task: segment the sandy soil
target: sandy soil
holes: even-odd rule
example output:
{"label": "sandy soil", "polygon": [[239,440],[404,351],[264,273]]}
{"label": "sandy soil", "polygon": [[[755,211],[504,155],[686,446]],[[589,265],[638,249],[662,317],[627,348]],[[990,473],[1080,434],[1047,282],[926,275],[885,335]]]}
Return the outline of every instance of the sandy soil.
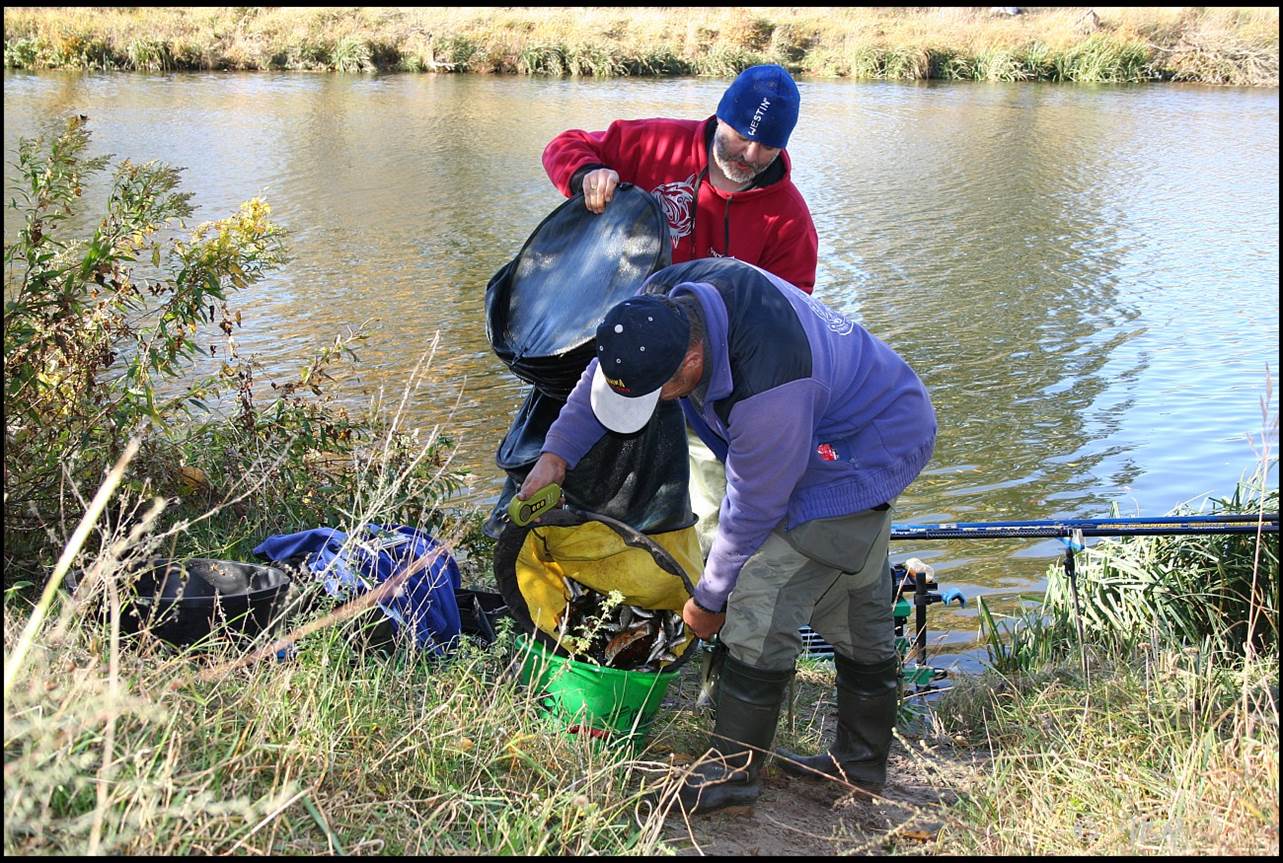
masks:
{"label": "sandy soil", "polygon": [[[886,790],[878,798],[835,781],[791,777],[776,766],[769,764],[763,778],[763,793],[754,806],[687,817],[674,804],[665,823],[663,838],[682,855],[803,856],[853,854],[935,854],[940,828],[952,819],[946,810],[986,768],[988,752],[970,748],[943,735],[930,719],[929,704],[912,727],[900,725],[892,750]],[[666,737],[673,750],[663,746],[655,753],[673,765],[687,765],[701,752],[713,723],[711,716],[693,705],[699,688],[696,663],[691,663],[671,692],[665,706],[686,716],[685,733]],[[830,741],[837,718],[831,685],[821,674],[799,673],[794,703],[799,720],[815,728],[823,740]]]}
{"label": "sandy soil", "polygon": [[948,819],[945,808],[956,801],[958,792],[983,761],[981,754],[923,745],[920,741],[898,740],[892,754],[890,780],[883,794],[875,799],[860,791],[850,791],[836,783],[795,778],[774,767],[768,768],[762,795],[752,807],[685,818],[678,810],[670,813],[665,825],[665,839],[683,855],[794,856],[881,854],[933,854],[938,832]]}

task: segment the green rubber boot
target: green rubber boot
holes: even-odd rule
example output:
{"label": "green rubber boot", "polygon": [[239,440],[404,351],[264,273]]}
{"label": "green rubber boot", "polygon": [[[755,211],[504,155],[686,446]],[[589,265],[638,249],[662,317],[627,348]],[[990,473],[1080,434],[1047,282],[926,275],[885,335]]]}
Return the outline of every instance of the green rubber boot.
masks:
{"label": "green rubber boot", "polygon": [[866,666],[836,654],[838,718],[835,740],[827,753],[813,756],[804,756],[781,750],[779,764],[788,774],[818,780],[827,776],[839,779],[875,793],[880,793],[886,784],[887,764],[899,702],[899,661],[894,657],[881,663]]}
{"label": "green rubber boot", "polygon": [[759,773],[769,755],[783,700],[795,670],[775,671],[755,668],[739,662],[727,654],[717,682],[716,721],[709,747],[714,751],[709,762],[699,765],[684,782],[679,794],[682,807],[690,814],[705,813],[726,807],[751,804],[760,794]]}

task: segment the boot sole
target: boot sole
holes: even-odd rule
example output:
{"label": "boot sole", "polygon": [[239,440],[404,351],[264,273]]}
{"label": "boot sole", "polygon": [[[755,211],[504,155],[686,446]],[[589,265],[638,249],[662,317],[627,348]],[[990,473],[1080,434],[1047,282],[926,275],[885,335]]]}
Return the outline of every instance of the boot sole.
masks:
{"label": "boot sole", "polygon": [[698,816],[716,813],[747,814],[751,812],[760,795],[760,789],[757,793],[740,795],[732,794],[730,799],[720,805],[710,806],[702,806],[696,805],[689,808],[684,807],[687,814]]}

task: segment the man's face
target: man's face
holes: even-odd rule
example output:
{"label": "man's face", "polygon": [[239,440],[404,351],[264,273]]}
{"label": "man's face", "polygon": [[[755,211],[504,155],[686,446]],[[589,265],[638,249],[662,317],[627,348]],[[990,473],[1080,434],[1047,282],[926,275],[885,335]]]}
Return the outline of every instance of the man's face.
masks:
{"label": "man's face", "polygon": [[688,350],[682,363],[669,381],[664,384],[660,392],[660,401],[671,401],[687,396],[695,390],[701,380],[703,369],[703,354],[701,350]]}
{"label": "man's face", "polygon": [[758,142],[746,139],[733,128],[719,119],[714,138],[714,158],[718,166],[728,179],[740,184],[747,183],[767,168],[773,162],[780,152],[780,148],[768,147]]}

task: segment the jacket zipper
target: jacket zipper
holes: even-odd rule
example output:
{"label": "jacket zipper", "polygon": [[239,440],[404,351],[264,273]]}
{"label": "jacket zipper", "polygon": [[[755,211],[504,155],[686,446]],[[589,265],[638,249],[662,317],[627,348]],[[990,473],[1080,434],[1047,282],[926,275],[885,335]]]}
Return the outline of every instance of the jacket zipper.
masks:
{"label": "jacket zipper", "polygon": [[[710,172],[707,166],[697,175],[693,196],[691,235],[692,250],[698,257],[698,252],[696,231],[699,202],[699,196],[704,178]],[[724,237],[723,256],[729,257],[730,234],[729,217],[729,210],[734,194],[727,194],[723,215]],[[717,251],[710,247],[710,251]]]}
{"label": "jacket zipper", "polygon": [[727,195],[724,211],[724,256],[729,257],[730,232],[729,227],[729,211],[733,195]]}

